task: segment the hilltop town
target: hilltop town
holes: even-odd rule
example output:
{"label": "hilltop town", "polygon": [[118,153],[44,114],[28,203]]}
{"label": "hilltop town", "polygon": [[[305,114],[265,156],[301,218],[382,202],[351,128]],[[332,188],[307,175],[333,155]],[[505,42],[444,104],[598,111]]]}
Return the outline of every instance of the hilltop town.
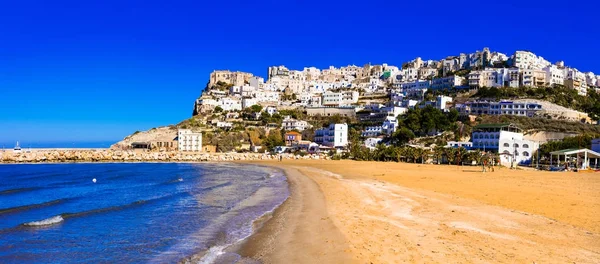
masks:
{"label": "hilltop town", "polygon": [[552,63],[529,51],[517,51],[509,55],[484,49],[479,51],[451,56],[438,60],[424,60],[420,58],[394,66],[389,64],[319,68],[309,67],[299,70],[289,69],[284,66],[268,67],[266,79],[247,72],[220,70],[213,71],[200,97],[195,100],[192,117],[174,126],[160,128],[134,134],[112,147],[117,148],[141,148],[166,151],[171,150],[209,152],[225,152],[238,151],[284,153],[330,153],[332,157],[362,159],[400,159],[424,162],[454,162],[454,152],[461,152],[462,161],[477,161],[483,152],[494,153],[502,164],[531,164],[539,147],[545,143],[579,135],[594,135],[600,132],[595,124],[600,114],[600,76],[591,72],[583,73],[561,61]]}

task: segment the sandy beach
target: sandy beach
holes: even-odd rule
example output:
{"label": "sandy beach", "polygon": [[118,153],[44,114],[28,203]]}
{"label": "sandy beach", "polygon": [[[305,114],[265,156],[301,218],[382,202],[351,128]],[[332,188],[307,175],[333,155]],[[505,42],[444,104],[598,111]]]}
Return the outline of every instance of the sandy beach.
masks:
{"label": "sandy beach", "polygon": [[600,173],[569,173],[498,169],[494,172],[482,173],[479,167],[466,167],[401,163],[306,160],[290,160],[281,162],[252,162],[284,168],[290,181],[291,196],[256,233],[244,243],[238,251],[245,257],[267,263],[599,263],[600,257]]}

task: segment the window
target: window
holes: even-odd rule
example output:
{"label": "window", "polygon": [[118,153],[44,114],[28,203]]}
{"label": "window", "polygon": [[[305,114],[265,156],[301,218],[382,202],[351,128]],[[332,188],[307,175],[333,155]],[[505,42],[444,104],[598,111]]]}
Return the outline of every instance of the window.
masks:
{"label": "window", "polygon": [[526,150],[524,153],[523,151],[523,156],[528,157],[529,155],[529,154]]}
{"label": "window", "polygon": [[504,143],[503,146],[505,147],[509,147],[510,145],[508,143]]}
{"label": "window", "polygon": [[[528,144],[523,144],[523,148],[529,148]],[[528,156],[527,154],[526,156]]]}
{"label": "window", "polygon": [[515,142],[513,146],[516,148],[518,148],[520,146],[516,143]]}

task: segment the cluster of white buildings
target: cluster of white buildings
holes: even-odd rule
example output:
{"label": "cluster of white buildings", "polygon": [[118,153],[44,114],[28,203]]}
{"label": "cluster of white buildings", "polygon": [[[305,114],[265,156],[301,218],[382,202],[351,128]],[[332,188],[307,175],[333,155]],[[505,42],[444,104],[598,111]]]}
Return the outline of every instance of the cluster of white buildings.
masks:
{"label": "cluster of white buildings", "polygon": [[586,95],[589,88],[596,88],[600,87],[600,77],[591,72],[584,73],[574,68],[566,67],[562,61],[553,64],[546,60],[542,57],[528,51],[516,51],[514,55],[507,61],[507,65],[511,66],[511,68],[487,68],[471,72],[468,77],[468,82],[470,87],[516,87],[523,86],[527,87],[542,86],[554,86],[558,85],[577,90],[580,95]]}
{"label": "cluster of white buildings", "polygon": [[266,80],[250,73],[226,71],[214,71],[210,76],[209,87],[224,83],[229,89],[224,90],[211,90],[197,101],[197,110],[206,110],[218,106],[227,111],[237,111],[255,104],[263,105],[309,107],[345,107],[357,105],[360,93],[371,94],[400,94],[405,98],[415,98],[419,100],[427,90],[441,90],[455,88],[500,87],[543,86],[554,86],[559,85],[577,90],[579,94],[586,95],[588,88],[600,88],[600,76],[591,72],[583,73],[574,68],[566,67],[563,62],[551,63],[542,57],[528,51],[517,51],[511,56],[485,49],[471,53],[462,53],[457,56],[450,56],[440,60],[425,60],[418,58],[404,64],[400,67],[386,64],[376,65],[367,64],[362,66],[350,65],[339,68],[332,66],[326,69],[307,67],[301,70],[291,70],[283,66],[268,67],[268,76]]}
{"label": "cluster of white buildings", "polygon": [[[434,101],[423,102],[427,91],[436,90],[489,87],[519,87],[562,86],[576,90],[580,95],[586,95],[589,88],[600,90],[600,76],[590,72],[584,73],[558,62],[554,64],[529,51],[516,51],[512,56],[485,49],[471,53],[462,53],[439,60],[425,60],[418,58],[398,66],[388,64],[338,67],[331,66],[325,69],[306,67],[300,70],[293,70],[283,66],[268,67],[266,80],[250,73],[226,71],[215,71],[210,75],[209,88],[196,102],[196,112],[212,111],[217,107],[229,112],[240,111],[254,105],[260,105],[272,110],[271,114],[275,113],[275,107],[305,107],[308,116],[320,115],[325,116],[338,115],[358,117],[361,122],[369,122],[374,125],[365,128],[361,133],[363,137],[374,138],[367,143],[374,146],[383,137],[392,135],[398,128],[397,117],[411,108],[432,106],[443,111],[448,111],[453,101],[451,97],[437,96]],[[466,145],[475,148],[497,148],[500,154],[509,151],[511,162],[523,162],[537,145],[525,141],[511,126],[478,130],[473,135],[473,141]],[[536,102],[518,101],[474,101],[455,105],[459,113],[465,115],[511,115],[532,117],[543,111],[558,111]],[[332,124],[326,128],[316,130],[315,143],[323,146],[342,147],[347,145],[348,124]],[[311,127],[308,122],[287,117],[283,120],[282,128],[287,131],[302,131]],[[391,100],[386,104],[370,103],[388,95]],[[568,116],[570,120],[580,120],[583,114],[578,112]],[[231,127],[230,123],[217,126],[224,128]],[[359,96],[365,101],[359,103]],[[454,142],[457,146],[464,143]],[[509,137],[512,143],[507,143]]]}

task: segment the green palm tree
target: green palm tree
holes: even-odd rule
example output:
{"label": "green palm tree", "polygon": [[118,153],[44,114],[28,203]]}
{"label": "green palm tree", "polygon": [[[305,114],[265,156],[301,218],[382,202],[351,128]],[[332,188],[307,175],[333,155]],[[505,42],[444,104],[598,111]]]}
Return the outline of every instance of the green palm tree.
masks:
{"label": "green palm tree", "polygon": [[441,164],[441,160],[443,155],[444,155],[445,149],[443,146],[436,146],[433,150],[433,154],[436,160],[437,164]]}

